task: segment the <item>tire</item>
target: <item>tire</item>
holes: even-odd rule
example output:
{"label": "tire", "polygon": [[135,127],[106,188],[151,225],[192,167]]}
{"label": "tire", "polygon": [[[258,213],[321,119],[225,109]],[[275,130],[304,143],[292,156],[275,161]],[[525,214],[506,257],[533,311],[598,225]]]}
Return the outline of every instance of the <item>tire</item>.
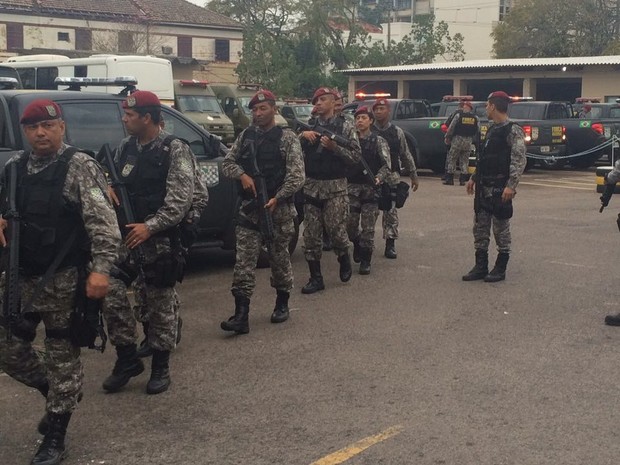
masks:
{"label": "tire", "polygon": [[[296,248],[299,239],[300,223],[296,216],[294,219],[294,226],[295,230],[292,238],[289,243],[289,254],[292,254]],[[270,267],[268,253],[266,247],[263,247],[260,252],[257,263],[257,268],[266,268]]]}

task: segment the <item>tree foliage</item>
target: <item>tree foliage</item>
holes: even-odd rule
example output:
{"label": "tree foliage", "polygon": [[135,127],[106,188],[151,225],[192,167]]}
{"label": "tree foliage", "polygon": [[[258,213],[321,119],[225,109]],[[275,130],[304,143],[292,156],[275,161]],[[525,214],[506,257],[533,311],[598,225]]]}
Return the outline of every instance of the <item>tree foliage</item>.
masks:
{"label": "tree foliage", "polygon": [[244,28],[244,41],[241,59],[236,71],[242,81],[260,83],[282,95],[310,96],[317,85],[328,85],[345,88],[347,79],[343,74],[330,71],[359,66],[378,66],[398,64],[430,62],[437,56],[450,60],[463,60],[462,35],[450,36],[447,24],[442,22],[436,23],[433,16],[417,17],[410,33],[400,43],[392,42],[388,48],[382,41],[372,41],[360,18],[360,2],[356,0],[212,0],[206,7],[241,22]]}
{"label": "tree foliage", "polygon": [[603,55],[619,49],[618,38],[618,5],[608,0],[520,0],[511,10],[502,23],[495,28],[492,34],[494,41],[494,53],[497,58],[556,57]]}

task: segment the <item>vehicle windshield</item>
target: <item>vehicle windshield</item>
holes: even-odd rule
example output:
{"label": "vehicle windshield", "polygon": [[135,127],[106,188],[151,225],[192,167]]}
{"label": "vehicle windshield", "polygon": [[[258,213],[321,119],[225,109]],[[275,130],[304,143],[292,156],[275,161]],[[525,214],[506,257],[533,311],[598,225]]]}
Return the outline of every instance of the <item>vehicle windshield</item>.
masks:
{"label": "vehicle windshield", "polygon": [[251,111],[248,106],[252,98],[253,97],[250,96],[246,97],[239,97],[239,102],[240,100],[242,108],[244,112],[244,113],[249,114],[247,115],[251,114]]}
{"label": "vehicle windshield", "polygon": [[537,105],[532,105],[521,103],[516,104],[510,104],[508,110],[508,114],[510,118],[515,119],[542,119],[542,111],[545,109],[541,106]]}
{"label": "vehicle windshield", "polygon": [[299,118],[308,118],[311,116],[311,112],[313,107],[312,105],[300,105],[292,107],[295,113],[295,115]]}
{"label": "vehicle windshield", "polygon": [[182,112],[201,112],[215,113],[219,114],[223,113],[219,104],[215,96],[197,95],[177,95],[178,110]]}

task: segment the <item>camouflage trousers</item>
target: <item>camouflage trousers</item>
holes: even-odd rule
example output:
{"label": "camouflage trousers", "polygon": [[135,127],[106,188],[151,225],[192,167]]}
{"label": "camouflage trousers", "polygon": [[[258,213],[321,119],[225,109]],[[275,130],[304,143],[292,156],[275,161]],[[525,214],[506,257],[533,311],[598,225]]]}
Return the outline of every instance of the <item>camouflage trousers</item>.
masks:
{"label": "camouflage trousers", "polygon": [[304,244],[303,248],[305,257],[307,261],[319,261],[322,257],[323,233],[324,228],[332,242],[333,249],[338,257],[347,254],[349,250],[349,242],[347,232],[347,221],[349,210],[349,201],[347,193],[333,198],[322,200],[318,200],[321,206],[310,203],[307,198],[304,207],[304,230],[303,234]]}
{"label": "camouflage trousers", "polygon": [[[66,413],[74,411],[77,406],[77,400],[82,391],[83,371],[80,356],[80,348],[74,346],[68,338],[46,337],[44,341],[45,352],[34,349],[31,341],[35,338],[38,325],[42,321],[46,330],[66,331],[69,327],[70,316],[75,300],[77,273],[71,269],[57,273],[33,304],[33,310],[44,309],[27,314],[20,325],[23,331],[19,335],[13,334],[10,343],[7,339],[6,327],[0,322],[0,369],[16,380],[28,386],[38,388],[48,384],[49,388],[46,403],[46,411],[52,413]],[[21,280],[22,294],[22,302],[27,301],[34,289],[37,279],[25,278]],[[4,290],[0,288],[0,297]]]}
{"label": "camouflage trousers", "polygon": [[[237,225],[236,230],[236,260],[233,273],[233,281],[231,289],[233,295],[238,295],[250,298],[253,294],[256,283],[256,266],[263,244],[262,236],[259,230]],[[289,292],[293,289],[293,274],[289,250],[289,244],[295,232],[294,222],[291,218],[288,222],[274,223],[274,238],[269,256],[269,261],[271,269],[271,276],[270,280],[271,286],[277,290]]]}
{"label": "camouflage trousers", "polygon": [[367,184],[349,184],[348,188],[349,198],[349,215],[347,227],[348,236],[351,241],[358,239],[360,247],[374,250],[374,243],[375,227],[379,213],[375,189],[371,186]]}
{"label": "camouflage trousers", "polygon": [[392,206],[391,210],[383,211],[382,221],[383,233],[383,239],[398,239],[399,235],[398,227],[399,225],[398,211],[396,207]]}
{"label": "camouflage trousers", "polygon": [[455,174],[457,167],[457,161],[459,164],[461,174],[468,174],[469,158],[471,151],[472,138],[459,136],[455,136],[451,142],[451,147],[447,157],[446,166],[446,173],[451,174]]}
{"label": "camouflage trousers", "polygon": [[[158,288],[144,283],[139,277],[133,287],[137,295],[141,295],[136,301],[144,302],[144,306],[140,308],[142,321],[148,321],[149,327],[147,336],[148,344],[152,349],[163,351],[171,351],[176,347],[178,311],[178,297],[174,287]],[[132,307],[127,296],[127,286],[123,281],[110,277],[110,290],[104,301],[103,312],[111,343],[115,346],[135,344],[138,339],[136,310]]]}
{"label": "camouflage trousers", "polygon": [[498,252],[510,253],[511,244],[510,219],[499,219],[484,209],[480,209],[477,215],[474,216],[474,224],[473,228],[474,240],[474,245],[476,250],[488,250],[490,243],[490,233],[492,228]]}

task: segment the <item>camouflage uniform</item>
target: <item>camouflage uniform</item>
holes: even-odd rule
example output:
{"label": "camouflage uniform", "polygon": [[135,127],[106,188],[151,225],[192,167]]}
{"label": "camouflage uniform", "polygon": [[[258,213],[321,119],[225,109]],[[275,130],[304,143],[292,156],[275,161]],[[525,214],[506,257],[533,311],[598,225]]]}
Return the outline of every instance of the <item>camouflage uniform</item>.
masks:
{"label": "camouflage uniform", "polygon": [[[396,130],[399,144],[397,148],[393,149],[390,146],[391,160],[391,166],[392,174],[388,180],[389,186],[395,187],[400,181],[400,171],[401,165],[413,178],[417,179],[417,169],[412,155],[409,149],[403,130],[389,122],[384,127],[380,127],[375,121],[373,131],[385,138],[384,134],[392,125]],[[384,211],[382,219],[383,235],[383,239],[397,239],[399,236],[398,228],[399,222],[397,210],[394,205],[389,211]]]}
{"label": "camouflage uniform", "polygon": [[[302,187],[305,179],[303,159],[300,144],[295,133],[288,129],[284,129],[279,144],[280,153],[286,164],[286,173],[282,184],[274,195],[278,202],[272,216],[274,227],[274,237],[269,258],[271,269],[271,286],[280,291],[290,292],[293,286],[293,276],[288,246],[295,232],[294,218],[296,214],[293,198],[294,194]],[[244,199],[241,204],[238,224],[236,228],[236,259],[233,276],[232,293],[236,296],[251,297],[255,287],[255,269],[263,242],[258,226],[258,211],[254,208],[247,208],[252,200]],[[238,162],[243,153],[242,141],[247,130],[244,130],[237,139],[222,163],[222,173],[229,178],[238,179],[246,172]],[[265,133],[256,127],[257,137]]]}
{"label": "camouflage uniform", "polygon": [[[349,182],[348,186],[349,202],[349,213],[347,229],[350,240],[357,244],[360,248],[374,250],[374,244],[375,226],[379,213],[376,195],[376,186],[370,184],[369,180],[365,183],[357,183]],[[385,182],[391,174],[390,167],[390,155],[388,143],[382,137],[377,136],[377,150],[383,162],[382,167],[373,175],[382,182]],[[363,147],[364,143],[364,139],[360,138],[360,143]]]}
{"label": "camouflage uniform", "polygon": [[[45,337],[45,354],[40,355],[32,348],[31,341],[35,337],[37,324],[42,320],[47,331],[56,330],[63,332],[68,329],[70,315],[73,310],[77,281],[77,268],[69,267],[56,272],[53,277],[33,303],[24,321],[31,333],[31,338],[15,334],[8,343],[5,327],[0,323],[0,368],[15,379],[29,386],[35,387],[45,394],[45,386],[49,385],[46,409],[48,413],[63,414],[72,412],[76,407],[81,392],[83,375],[79,348],[73,346],[69,338]],[[64,199],[71,205],[75,205],[81,217],[91,245],[91,271],[108,275],[116,257],[120,238],[115,213],[106,194],[107,187],[103,173],[95,160],[86,154],[78,152],[71,158],[62,194]],[[46,157],[28,156],[27,174],[38,173],[55,163],[67,147],[64,143],[55,156]],[[28,302],[41,276],[19,277],[23,302]],[[21,152],[8,162],[15,162],[22,156]],[[4,295],[0,289],[0,298]]]}
{"label": "camouflage uniform", "polygon": [[[324,226],[332,242],[333,249],[337,256],[341,257],[348,253],[349,245],[346,226],[349,207],[346,177],[334,179],[314,179],[308,173],[308,167],[306,164],[306,180],[303,190],[305,200],[304,211],[304,253],[307,261],[320,261],[322,254],[322,246],[323,228]],[[322,156],[336,156],[344,160],[346,164],[352,165],[359,161],[360,151],[357,135],[352,123],[344,120],[342,136],[354,142],[354,149],[338,147],[335,153],[331,153],[325,148]],[[314,146],[302,138],[302,147],[304,154]],[[323,126],[331,123],[339,117],[337,116],[325,121],[318,118],[317,124]]]}
{"label": "camouflage uniform", "polygon": [[[166,180],[166,193],[163,206],[153,215],[144,221],[151,233],[151,237],[141,245],[145,267],[155,264],[158,258],[171,253],[172,249],[171,240],[164,232],[176,226],[187,216],[196,193],[196,160],[188,145],[179,140],[173,140],[170,145],[169,159],[170,163]],[[147,309],[144,319],[149,322],[148,344],[153,349],[160,351],[170,351],[176,346],[178,307],[175,303],[179,300],[174,286],[159,288],[149,283],[144,284],[141,277],[134,283]],[[137,338],[135,314],[125,294],[127,286],[125,282],[117,278],[112,278],[110,292],[104,303],[104,312],[111,342],[116,346],[120,345],[135,344]],[[168,134],[161,130],[157,138],[144,145],[140,145],[136,139],[126,138],[120,144],[115,161],[118,163],[125,144],[135,143],[138,153],[159,149]],[[124,268],[137,272],[134,254],[123,244],[120,251],[118,263]]]}
{"label": "camouflage uniform", "polygon": [[[478,133],[478,123],[477,118],[472,112],[459,112],[452,120],[446,134],[446,139],[450,141],[451,146],[448,155],[446,173],[454,175],[456,169],[457,161],[459,162],[461,174],[461,184],[468,173],[469,157],[471,153],[471,148],[475,134],[471,135],[458,134],[462,131],[473,132]],[[467,128],[471,127],[471,129],[463,129],[463,121],[469,122]]]}
{"label": "camouflage uniform", "polygon": [[[488,250],[490,242],[490,232],[492,227],[498,252],[503,253],[509,253],[511,244],[510,223],[510,219],[500,219],[495,216],[487,209],[481,208],[475,216],[473,229],[475,250]],[[513,124],[510,132],[507,138],[506,142],[511,149],[510,159],[509,178],[504,186],[515,190],[526,165],[526,149],[523,129],[518,124]],[[487,205],[492,203],[493,190],[497,188],[482,185],[482,203]],[[511,121],[506,121],[502,123],[492,125],[487,134],[487,141],[492,128],[497,130],[507,125]],[[477,180],[477,175],[475,172],[472,179]]]}

